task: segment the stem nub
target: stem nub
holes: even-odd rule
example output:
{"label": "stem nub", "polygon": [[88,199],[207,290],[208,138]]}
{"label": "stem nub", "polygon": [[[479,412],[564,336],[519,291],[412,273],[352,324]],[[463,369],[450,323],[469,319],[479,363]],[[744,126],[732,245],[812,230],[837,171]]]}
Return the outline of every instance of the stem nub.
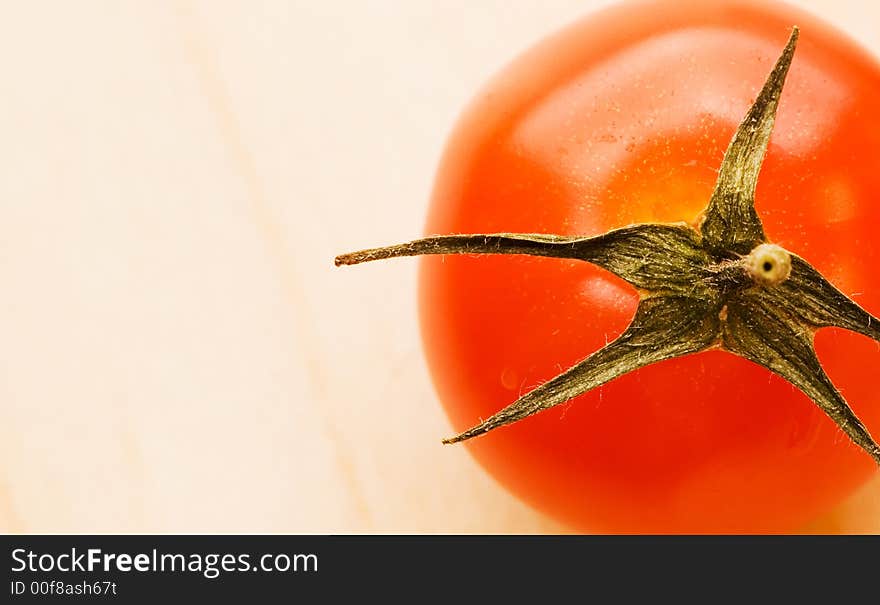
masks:
{"label": "stem nub", "polygon": [[754,281],[763,285],[777,285],[790,277],[792,264],[791,255],[783,248],[774,244],[765,243],[757,246],[744,258],[746,270]]}

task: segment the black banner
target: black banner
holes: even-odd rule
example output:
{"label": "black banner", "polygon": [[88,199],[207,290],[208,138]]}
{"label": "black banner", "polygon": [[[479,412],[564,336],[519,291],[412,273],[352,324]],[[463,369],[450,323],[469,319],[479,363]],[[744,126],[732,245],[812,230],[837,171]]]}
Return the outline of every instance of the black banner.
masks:
{"label": "black banner", "polygon": [[661,596],[701,595],[709,602],[736,594],[762,602],[774,594],[785,603],[800,593],[815,598],[824,585],[837,601],[860,598],[862,587],[871,587],[865,596],[876,595],[877,586],[871,586],[880,570],[880,536],[826,537],[806,536],[732,537],[554,536],[320,536],[298,535],[246,536],[153,536],[2,536],[1,542],[6,580],[2,603],[51,602],[62,600],[126,603],[215,599],[250,601],[315,598],[323,602],[355,596],[377,598],[394,597],[414,602],[444,600],[472,602],[479,595],[497,602],[503,597],[567,595],[586,602],[654,601]]}

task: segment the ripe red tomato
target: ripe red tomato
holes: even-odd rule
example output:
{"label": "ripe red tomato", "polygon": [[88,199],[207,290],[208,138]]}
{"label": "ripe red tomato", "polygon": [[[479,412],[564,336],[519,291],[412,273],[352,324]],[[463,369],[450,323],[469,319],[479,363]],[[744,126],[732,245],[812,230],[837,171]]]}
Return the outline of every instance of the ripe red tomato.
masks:
{"label": "ripe red tomato", "polygon": [[[793,25],[801,26],[801,38],[781,99],[775,128],[755,196],[769,239],[800,255],[873,314],[880,314],[880,119],[880,65],[831,27],[788,7],[737,1],[689,3],[663,1],[622,5],[584,19],[531,49],[498,75],[468,107],[451,136],[437,176],[426,231],[430,234],[520,232],[593,235],[634,222],[694,221],[708,201],[725,148],[782,49]],[[607,532],[761,532],[793,530],[842,499],[875,472],[875,463],[802,393],[765,369],[726,352],[714,351],[663,362],[637,371],[562,405],[466,443],[481,464],[506,487],[537,508],[580,529]],[[470,427],[617,337],[631,320],[638,300],[635,290],[607,272],[581,261],[511,256],[423,258],[421,267],[420,304],[424,343],[436,385],[456,431]],[[874,435],[880,435],[880,392],[872,378],[880,368],[880,347],[865,337],[834,329],[819,331],[815,346],[829,375]]]}

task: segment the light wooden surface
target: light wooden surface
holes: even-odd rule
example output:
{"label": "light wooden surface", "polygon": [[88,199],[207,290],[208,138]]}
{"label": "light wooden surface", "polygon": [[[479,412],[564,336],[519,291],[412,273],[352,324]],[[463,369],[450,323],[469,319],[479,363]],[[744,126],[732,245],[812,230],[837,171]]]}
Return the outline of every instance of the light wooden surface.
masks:
{"label": "light wooden surface", "polygon": [[[406,239],[420,232],[435,164],[455,115],[482,82],[516,53],[600,3],[582,0],[197,2],[8,2],[0,6],[0,278],[0,530],[18,532],[526,532],[565,531],[512,498],[475,465],[464,449],[439,445],[450,429],[434,395],[420,349],[415,303],[415,263],[403,261],[343,271],[332,268],[333,254],[363,246]],[[878,9],[860,0],[826,0],[802,3],[880,53]],[[809,530],[880,532],[880,479]]]}

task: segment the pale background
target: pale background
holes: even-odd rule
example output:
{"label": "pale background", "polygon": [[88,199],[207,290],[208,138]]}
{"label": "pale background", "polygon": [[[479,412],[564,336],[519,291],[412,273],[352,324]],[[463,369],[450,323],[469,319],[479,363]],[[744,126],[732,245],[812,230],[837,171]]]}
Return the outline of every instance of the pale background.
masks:
{"label": "pale background", "polygon": [[[334,253],[420,234],[436,161],[455,116],[481,83],[520,50],[602,3],[583,0],[196,2],[0,2],[0,530],[11,532],[553,532],[565,530],[512,498],[472,461],[465,449],[440,446],[450,429],[432,390],[420,347],[415,302],[415,262],[404,261],[344,270],[331,267]],[[880,11],[864,0],[799,1],[880,54]],[[880,480],[876,480],[836,512],[807,530],[880,532]]]}

